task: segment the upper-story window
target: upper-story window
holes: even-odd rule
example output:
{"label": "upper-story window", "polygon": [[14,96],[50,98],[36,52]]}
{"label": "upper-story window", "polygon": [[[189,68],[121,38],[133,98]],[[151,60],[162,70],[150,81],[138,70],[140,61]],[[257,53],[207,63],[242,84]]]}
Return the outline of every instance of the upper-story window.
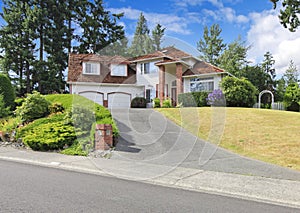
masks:
{"label": "upper-story window", "polygon": [[111,64],[111,76],[127,76],[127,65],[125,64]]}
{"label": "upper-story window", "polygon": [[84,62],[83,65],[83,74],[98,75],[100,74],[100,63],[92,62]]}
{"label": "upper-story window", "polygon": [[147,63],[142,63],[140,64],[140,68],[141,74],[143,74],[156,73],[158,69],[155,65],[155,63],[153,62],[145,62]]}

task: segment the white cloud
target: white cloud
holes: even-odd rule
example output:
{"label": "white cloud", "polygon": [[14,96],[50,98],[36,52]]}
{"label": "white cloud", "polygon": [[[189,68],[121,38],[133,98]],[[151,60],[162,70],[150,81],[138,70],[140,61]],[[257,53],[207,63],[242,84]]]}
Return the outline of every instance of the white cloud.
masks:
{"label": "white cloud", "polygon": [[188,25],[191,23],[200,22],[199,17],[198,19],[198,14],[194,13],[189,13],[185,14],[185,17],[181,17],[176,15],[171,14],[155,13],[149,13],[139,10],[128,7],[129,8],[109,8],[108,10],[112,12],[113,13],[123,13],[124,11],[124,18],[127,19],[131,20],[135,20],[137,21],[141,13],[143,13],[147,21],[149,28],[153,29],[157,23],[161,24],[164,28],[165,27],[167,31],[185,35],[193,33],[188,29]]}
{"label": "white cloud", "polygon": [[255,63],[259,63],[263,60],[263,56],[267,51],[271,52],[275,60],[275,66],[278,77],[284,73],[288,66],[290,60],[293,60],[300,70],[300,30],[293,33],[288,30],[282,26],[279,22],[278,15],[278,11],[270,10],[268,11],[264,11],[261,13],[253,13],[249,15],[252,21],[251,24],[250,29],[247,34],[247,41],[252,47],[249,51],[249,58],[253,59]]}

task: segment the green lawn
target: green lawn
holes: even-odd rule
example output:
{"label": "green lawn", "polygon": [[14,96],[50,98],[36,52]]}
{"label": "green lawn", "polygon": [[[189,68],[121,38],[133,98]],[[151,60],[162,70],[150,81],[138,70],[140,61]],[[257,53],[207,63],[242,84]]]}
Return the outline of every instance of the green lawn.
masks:
{"label": "green lawn", "polygon": [[[260,109],[240,108],[217,108],[204,107],[200,108],[186,108],[156,109],[171,120],[187,129],[189,131],[201,138],[216,143],[220,142],[220,146],[239,154],[264,161],[298,170],[300,171],[300,113],[281,111]],[[211,135],[212,132],[216,134]]]}

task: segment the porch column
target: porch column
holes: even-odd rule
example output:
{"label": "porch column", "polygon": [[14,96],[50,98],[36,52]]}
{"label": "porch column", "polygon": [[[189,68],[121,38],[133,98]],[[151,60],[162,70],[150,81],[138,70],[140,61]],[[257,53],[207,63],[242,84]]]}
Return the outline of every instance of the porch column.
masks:
{"label": "porch column", "polygon": [[176,91],[177,95],[176,93],[177,100],[176,101],[178,104],[178,95],[182,93],[183,93],[183,80],[182,76],[183,72],[183,67],[181,63],[176,63],[176,89],[177,87]]}
{"label": "porch column", "polygon": [[165,67],[164,65],[160,65],[159,68],[159,97],[161,105],[162,105],[163,101],[165,97],[164,91],[165,85]]}

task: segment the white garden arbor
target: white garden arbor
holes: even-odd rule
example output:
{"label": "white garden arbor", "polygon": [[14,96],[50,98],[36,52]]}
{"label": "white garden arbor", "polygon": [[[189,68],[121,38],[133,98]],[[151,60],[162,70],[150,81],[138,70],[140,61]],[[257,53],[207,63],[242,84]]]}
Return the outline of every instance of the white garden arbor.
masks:
{"label": "white garden arbor", "polygon": [[271,94],[272,101],[271,106],[271,108],[273,108],[274,102],[274,96],[272,92],[268,90],[264,90],[259,93],[258,108],[261,108],[261,98],[263,94],[267,93]]}

